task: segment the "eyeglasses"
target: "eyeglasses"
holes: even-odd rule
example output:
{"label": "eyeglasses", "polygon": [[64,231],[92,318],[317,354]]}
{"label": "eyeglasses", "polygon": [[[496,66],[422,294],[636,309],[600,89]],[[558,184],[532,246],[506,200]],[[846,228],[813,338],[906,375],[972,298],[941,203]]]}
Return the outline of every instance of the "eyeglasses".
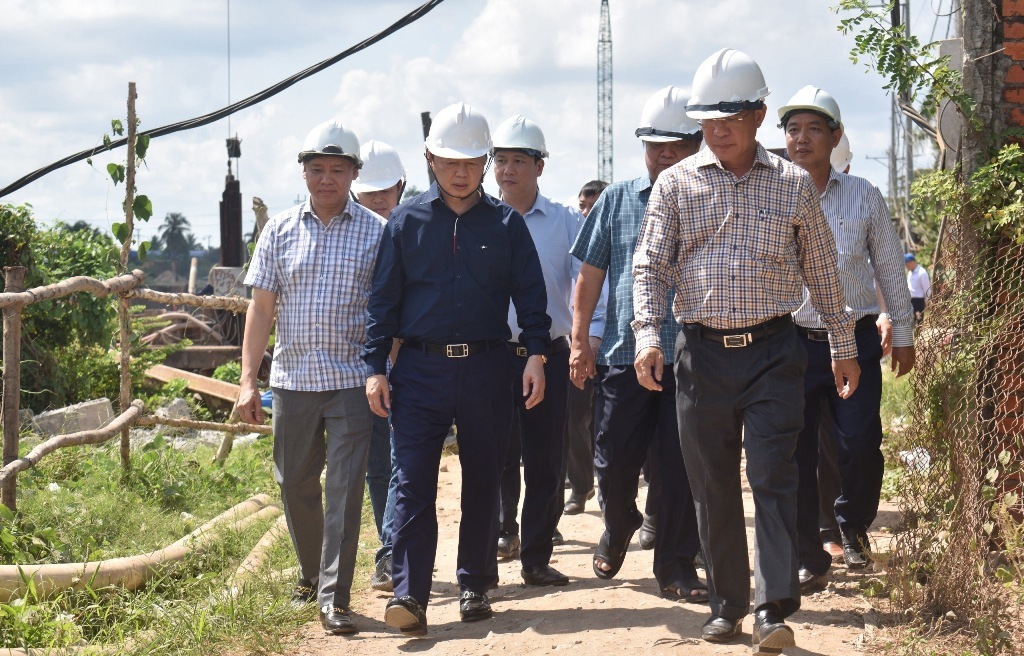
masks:
{"label": "eyeglasses", "polygon": [[700,119],[696,121],[701,127],[705,127],[711,129],[719,127],[723,127],[732,128],[752,118],[747,112],[741,112],[736,114],[722,118],[708,119]]}

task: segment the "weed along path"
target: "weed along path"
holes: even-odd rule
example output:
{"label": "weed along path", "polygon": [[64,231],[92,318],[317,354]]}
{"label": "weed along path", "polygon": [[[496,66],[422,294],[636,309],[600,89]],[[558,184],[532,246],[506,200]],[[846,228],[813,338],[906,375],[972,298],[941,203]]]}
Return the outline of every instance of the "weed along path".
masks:
{"label": "weed along path", "polygon": [[[590,656],[633,653],[712,655],[750,654],[752,615],[745,620],[742,635],[734,644],[716,645],[700,641],[700,627],[709,615],[708,605],[687,604],[661,599],[651,570],[652,552],[639,550],[635,537],[621,571],[612,581],[599,581],[592,572],[592,555],[603,528],[596,499],[589,500],[585,514],[563,517],[559,526],[567,542],[555,548],[552,565],[570,577],[570,586],[559,588],[526,587],[522,582],[518,561],[500,562],[500,586],[490,594],[495,613],[492,619],[471,623],[459,622],[457,585],[455,577],[460,494],[460,467],[455,455],[443,460],[438,501],[439,543],[426,638],[406,638],[383,623],[384,606],[390,595],[370,590],[366,573],[357,577],[353,598],[353,614],[360,632],[352,637],[326,636],[317,622],[307,625],[296,634],[287,653],[291,656],[321,656],[343,654],[373,656],[419,652],[439,656],[517,654],[586,654]],[[786,654],[838,656],[860,652],[873,633],[873,611],[860,592],[861,585],[880,575],[873,571],[847,572],[845,566],[835,566],[828,589],[804,598],[802,609],[789,620],[796,632],[797,646]],[[876,526],[894,526],[897,515],[892,505],[883,508]],[[752,500],[746,495],[748,537],[752,548]],[[875,543],[888,544],[884,534],[874,533]],[[378,545],[366,541],[363,548],[372,552]]]}

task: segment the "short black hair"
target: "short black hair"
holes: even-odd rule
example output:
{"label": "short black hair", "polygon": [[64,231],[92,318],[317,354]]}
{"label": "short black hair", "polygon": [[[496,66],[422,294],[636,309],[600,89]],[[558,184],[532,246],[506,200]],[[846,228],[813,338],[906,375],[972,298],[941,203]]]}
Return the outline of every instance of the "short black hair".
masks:
{"label": "short black hair", "polygon": [[603,190],[609,186],[609,183],[601,180],[592,180],[584,184],[578,195],[586,198],[600,194]]}

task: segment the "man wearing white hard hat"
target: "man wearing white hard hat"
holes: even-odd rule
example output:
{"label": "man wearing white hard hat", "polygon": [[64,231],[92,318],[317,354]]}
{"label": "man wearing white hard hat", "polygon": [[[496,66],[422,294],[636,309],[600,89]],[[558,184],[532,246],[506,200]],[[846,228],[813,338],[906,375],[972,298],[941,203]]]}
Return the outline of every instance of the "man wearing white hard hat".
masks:
{"label": "man wearing white hard hat", "polygon": [[[807,593],[825,588],[832,558],[822,547],[818,523],[819,497],[818,482],[819,420],[823,406],[827,406],[839,464],[841,493],[833,504],[842,538],[843,556],[850,570],[867,566],[870,549],[867,530],[877,515],[884,465],[880,411],[882,380],[879,362],[883,354],[881,332],[891,319],[892,335],[892,367],[898,377],[907,374],[914,366],[913,321],[909,292],[903,281],[901,246],[881,193],[867,180],[841,173],[832,167],[833,149],[840,144],[843,128],[839,105],[829,92],[813,86],[802,87],[778,112],[790,159],[811,175],[838,249],[838,266],[847,304],[852,309],[861,375],[857,392],[845,400],[837,394],[832,377],[828,330],[807,296],[794,314],[798,334],[808,355],[805,383],[804,426],[799,438],[796,455],[800,471],[798,522],[801,591]],[[882,316],[876,291],[876,282],[890,316]]]}
{"label": "man wearing white hard hat", "polygon": [[[454,420],[462,469],[462,517],[457,562],[461,620],[474,621],[492,616],[487,592],[498,583],[496,547],[499,475],[507,452],[514,400],[511,379],[514,363],[507,345],[512,336],[508,324],[509,301],[516,306],[521,343],[528,355],[516,393],[523,394],[527,410],[542,402],[545,390],[544,363],[550,340],[544,279],[537,252],[521,214],[484,193],[481,186],[492,144],[487,120],[472,107],[460,102],[436,113],[426,140],[426,157],[436,179],[428,191],[406,201],[393,211],[380,247],[370,301],[364,359],[373,373],[366,382],[366,396],[374,413],[384,418],[391,411],[398,488],[393,521],[392,577],[394,596],[386,605],[384,622],[407,635],[425,635],[437,542],[436,500],[439,464],[443,442]],[[395,337],[403,340],[399,356],[388,380],[385,365]]]}
{"label": "man wearing white hard hat", "polygon": [[[568,252],[579,229],[580,213],[539,194],[538,179],[543,173],[548,152],[543,132],[536,122],[517,114],[500,123],[493,135],[494,174],[503,201],[522,215],[537,249],[546,286],[547,312],[552,321],[550,331],[551,342],[544,367],[546,387],[544,402],[528,410],[522,400],[517,400],[513,431],[501,480],[498,546],[498,557],[513,558],[518,554],[522,564],[522,578],[527,585],[560,586],[568,584],[569,578],[550,566],[553,539],[561,509],[564,429],[567,409],[569,340],[572,294],[580,263]],[[509,345],[515,364],[513,382],[519,378],[527,361],[527,349],[518,340],[520,332],[515,308],[510,306],[508,322],[513,338]],[[516,518],[520,493],[520,460],[525,489],[522,511],[522,540]]]}
{"label": "man wearing white hard hat", "polygon": [[[657,515],[659,524],[655,534],[653,571],[662,596],[687,602],[707,603],[707,587],[697,576],[694,559],[700,549],[693,500],[679,446],[673,379],[667,375],[664,390],[649,390],[640,385],[633,367],[635,344],[630,324],[634,314],[632,291],[632,257],[649,194],[664,171],[698,152],[701,142],[700,127],[686,115],[687,98],[677,87],[668,86],[654,93],[646,103],[635,135],[641,139],[647,172],[636,179],[612,184],[605,189],[582,225],[572,251],[582,262],[575,297],[570,362],[573,384],[582,389],[587,378],[594,378],[596,430],[595,441],[595,465],[604,512],[605,528],[593,558],[593,571],[599,579],[612,579],[622,566],[632,536],[642,525],[643,517],[636,505],[639,475],[652,443],[655,447],[655,465],[660,467],[662,486]],[[607,274],[609,284],[605,331],[596,358],[589,342],[591,320]],[[680,328],[670,320],[662,327],[666,340]],[[663,301],[672,299],[671,289],[663,290]]]}
{"label": "man wearing white hard hat", "polygon": [[[277,313],[276,341],[270,379],[273,401],[274,469],[301,576],[293,597],[294,602],[318,600],[322,625],[329,634],[351,634],[357,630],[348,613],[356,557],[372,417],[366,405],[363,391],[367,370],[359,355],[366,337],[365,320],[372,273],[385,221],[348,197],[362,163],[356,135],[336,121],[329,121],[311,130],[298,157],[310,199],[270,219],[260,235],[244,284],[252,286],[252,303],[246,316],[238,413],[244,423],[262,423],[264,418],[255,379]],[[321,488],[320,476],[326,462],[325,486]],[[326,512],[321,500],[326,491]]]}
{"label": "man wearing white hard hat", "polygon": [[[847,312],[837,272],[835,244],[810,176],[797,166],[765,151],[755,136],[766,115],[764,98],[770,93],[757,62],[742,52],[723,48],[704,61],[695,73],[687,115],[700,121],[707,149],[663,172],[652,191],[633,262],[637,376],[643,386],[659,390],[667,377],[663,372],[673,345],[681,446],[696,501],[701,540],[707,564],[712,614],[702,627],[702,638],[715,643],[735,640],[750,606],[750,578],[740,470],[742,451],[746,451],[746,473],[755,503],[754,624],[752,640],[756,654],[775,654],[795,644],[793,630],[783,621],[800,606],[796,536],[797,466],[794,453],[803,418],[803,374],[807,356],[798,339],[790,313],[800,307],[804,285],[829,330],[834,384],[844,398],[855,392],[859,374],[852,316]],[[683,327],[674,344],[659,333],[670,312]],[[667,291],[676,289],[672,307],[666,303]]]}
{"label": "man wearing white hard hat", "polygon": [[[393,442],[388,418],[375,415],[371,440],[366,479],[375,521],[381,546],[375,554],[375,569],[370,581],[371,587],[376,590],[391,591],[392,522],[397,485],[392,464]],[[398,154],[389,144],[375,140],[370,140],[362,144],[360,152],[363,163],[359,178],[352,183],[352,193],[358,202],[386,219],[390,217],[391,212],[399,203],[406,184],[406,172]]]}

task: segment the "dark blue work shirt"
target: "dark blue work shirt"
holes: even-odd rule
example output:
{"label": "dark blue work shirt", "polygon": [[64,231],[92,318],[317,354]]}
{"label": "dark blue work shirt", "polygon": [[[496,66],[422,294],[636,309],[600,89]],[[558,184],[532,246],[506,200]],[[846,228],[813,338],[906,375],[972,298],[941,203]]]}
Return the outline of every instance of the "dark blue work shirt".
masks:
{"label": "dark blue work shirt", "polygon": [[380,243],[368,309],[367,340],[362,356],[375,374],[385,374],[385,364],[394,337],[426,343],[449,344],[512,338],[508,323],[509,302],[514,303],[521,332],[519,340],[531,355],[547,352],[551,321],[546,312],[547,302],[544,279],[536,248],[522,216],[509,206],[488,195],[459,217],[441,199],[435,183],[428,190],[394,209]]}

